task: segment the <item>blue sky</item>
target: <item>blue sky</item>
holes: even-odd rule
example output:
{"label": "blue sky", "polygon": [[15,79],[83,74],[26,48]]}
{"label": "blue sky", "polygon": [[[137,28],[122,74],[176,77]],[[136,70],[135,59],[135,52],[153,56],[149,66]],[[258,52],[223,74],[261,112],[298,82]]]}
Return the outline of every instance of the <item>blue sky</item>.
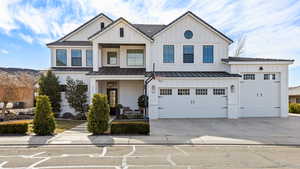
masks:
{"label": "blue sky", "polygon": [[[49,50],[44,44],[55,40],[71,31],[89,19],[102,12],[114,19],[121,16],[133,23],[158,23],[167,24],[188,10],[193,12],[206,21],[227,35],[235,41],[242,37],[246,37],[245,51],[242,56],[249,57],[259,57],[276,58],[295,59],[295,63],[290,68],[289,82],[290,86],[300,85],[300,0],[274,0],[270,1],[262,0],[168,0],[82,0],[0,0],[0,67],[16,67],[40,69],[45,69],[49,67]],[[236,42],[230,46],[230,54],[236,48]]]}

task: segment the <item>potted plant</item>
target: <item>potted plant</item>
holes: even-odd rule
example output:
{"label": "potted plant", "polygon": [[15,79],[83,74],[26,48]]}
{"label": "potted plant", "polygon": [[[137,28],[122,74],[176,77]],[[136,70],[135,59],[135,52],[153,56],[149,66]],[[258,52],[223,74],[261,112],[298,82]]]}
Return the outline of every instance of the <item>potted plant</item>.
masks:
{"label": "potted plant", "polygon": [[144,114],[145,112],[145,108],[148,107],[148,96],[144,95],[141,95],[138,99],[138,105],[141,112],[142,113]]}
{"label": "potted plant", "polygon": [[117,104],[116,107],[116,116],[119,117],[121,113],[122,114],[123,114],[123,110],[121,109],[123,109],[123,105],[121,104]]}

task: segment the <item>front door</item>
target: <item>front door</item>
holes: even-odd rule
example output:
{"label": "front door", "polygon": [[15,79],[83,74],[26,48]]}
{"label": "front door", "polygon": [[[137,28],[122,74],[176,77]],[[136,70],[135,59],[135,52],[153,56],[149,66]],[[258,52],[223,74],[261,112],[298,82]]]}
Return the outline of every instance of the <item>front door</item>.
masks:
{"label": "front door", "polygon": [[115,115],[116,113],[116,108],[118,100],[117,99],[117,89],[107,89],[108,102],[110,107],[110,113],[111,115]]}

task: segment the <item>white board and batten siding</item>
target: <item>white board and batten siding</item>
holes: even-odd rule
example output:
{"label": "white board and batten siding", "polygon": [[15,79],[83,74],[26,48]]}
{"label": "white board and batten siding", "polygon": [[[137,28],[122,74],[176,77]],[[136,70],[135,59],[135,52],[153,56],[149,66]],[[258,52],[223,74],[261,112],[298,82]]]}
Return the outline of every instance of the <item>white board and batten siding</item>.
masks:
{"label": "white board and batten siding", "polygon": [[[152,63],[155,63],[156,67],[154,68],[158,71],[178,71],[179,66],[181,71],[221,71],[228,70],[228,65],[222,64],[220,59],[228,57],[228,49],[229,43],[222,38],[214,32],[206,28],[203,24],[199,22],[189,15],[188,15],[177,21],[176,24],[171,26],[154,37],[154,41],[151,45],[151,62],[147,63],[146,70],[152,70]],[[214,63],[205,64],[202,61],[203,50],[202,49],[203,45],[214,45]],[[174,45],[174,63],[163,63],[163,45]],[[194,45],[194,63],[183,63],[183,45]],[[193,36],[191,39],[187,39],[184,37],[184,33],[186,30],[190,30],[193,32]]]}
{"label": "white board and batten siding", "polygon": [[82,29],[79,31],[75,33],[71,36],[66,38],[65,40],[68,41],[87,41],[89,37],[101,29],[101,22],[103,22],[105,26],[109,25],[112,21],[107,18],[103,16],[102,16],[92,22],[87,26],[84,27],[84,29]]}

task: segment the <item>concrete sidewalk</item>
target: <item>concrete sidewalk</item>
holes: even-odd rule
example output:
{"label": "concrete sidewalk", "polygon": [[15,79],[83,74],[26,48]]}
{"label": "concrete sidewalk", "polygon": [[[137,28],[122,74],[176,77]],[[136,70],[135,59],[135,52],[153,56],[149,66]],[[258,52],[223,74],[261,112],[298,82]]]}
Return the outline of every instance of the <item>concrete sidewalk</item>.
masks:
{"label": "concrete sidewalk", "polygon": [[46,145],[144,145],[174,145],[178,144],[203,145],[219,144],[230,145],[246,145],[250,144],[257,145],[300,145],[299,139],[291,137],[276,137],[272,138],[266,137],[260,137],[261,141],[254,141],[255,139],[250,137],[248,138],[238,139],[230,137],[207,136],[167,136],[169,135],[161,136],[112,136],[108,135],[94,136],[87,132],[86,123],[78,126],[68,131],[58,134],[54,136],[0,136],[0,145]]}

